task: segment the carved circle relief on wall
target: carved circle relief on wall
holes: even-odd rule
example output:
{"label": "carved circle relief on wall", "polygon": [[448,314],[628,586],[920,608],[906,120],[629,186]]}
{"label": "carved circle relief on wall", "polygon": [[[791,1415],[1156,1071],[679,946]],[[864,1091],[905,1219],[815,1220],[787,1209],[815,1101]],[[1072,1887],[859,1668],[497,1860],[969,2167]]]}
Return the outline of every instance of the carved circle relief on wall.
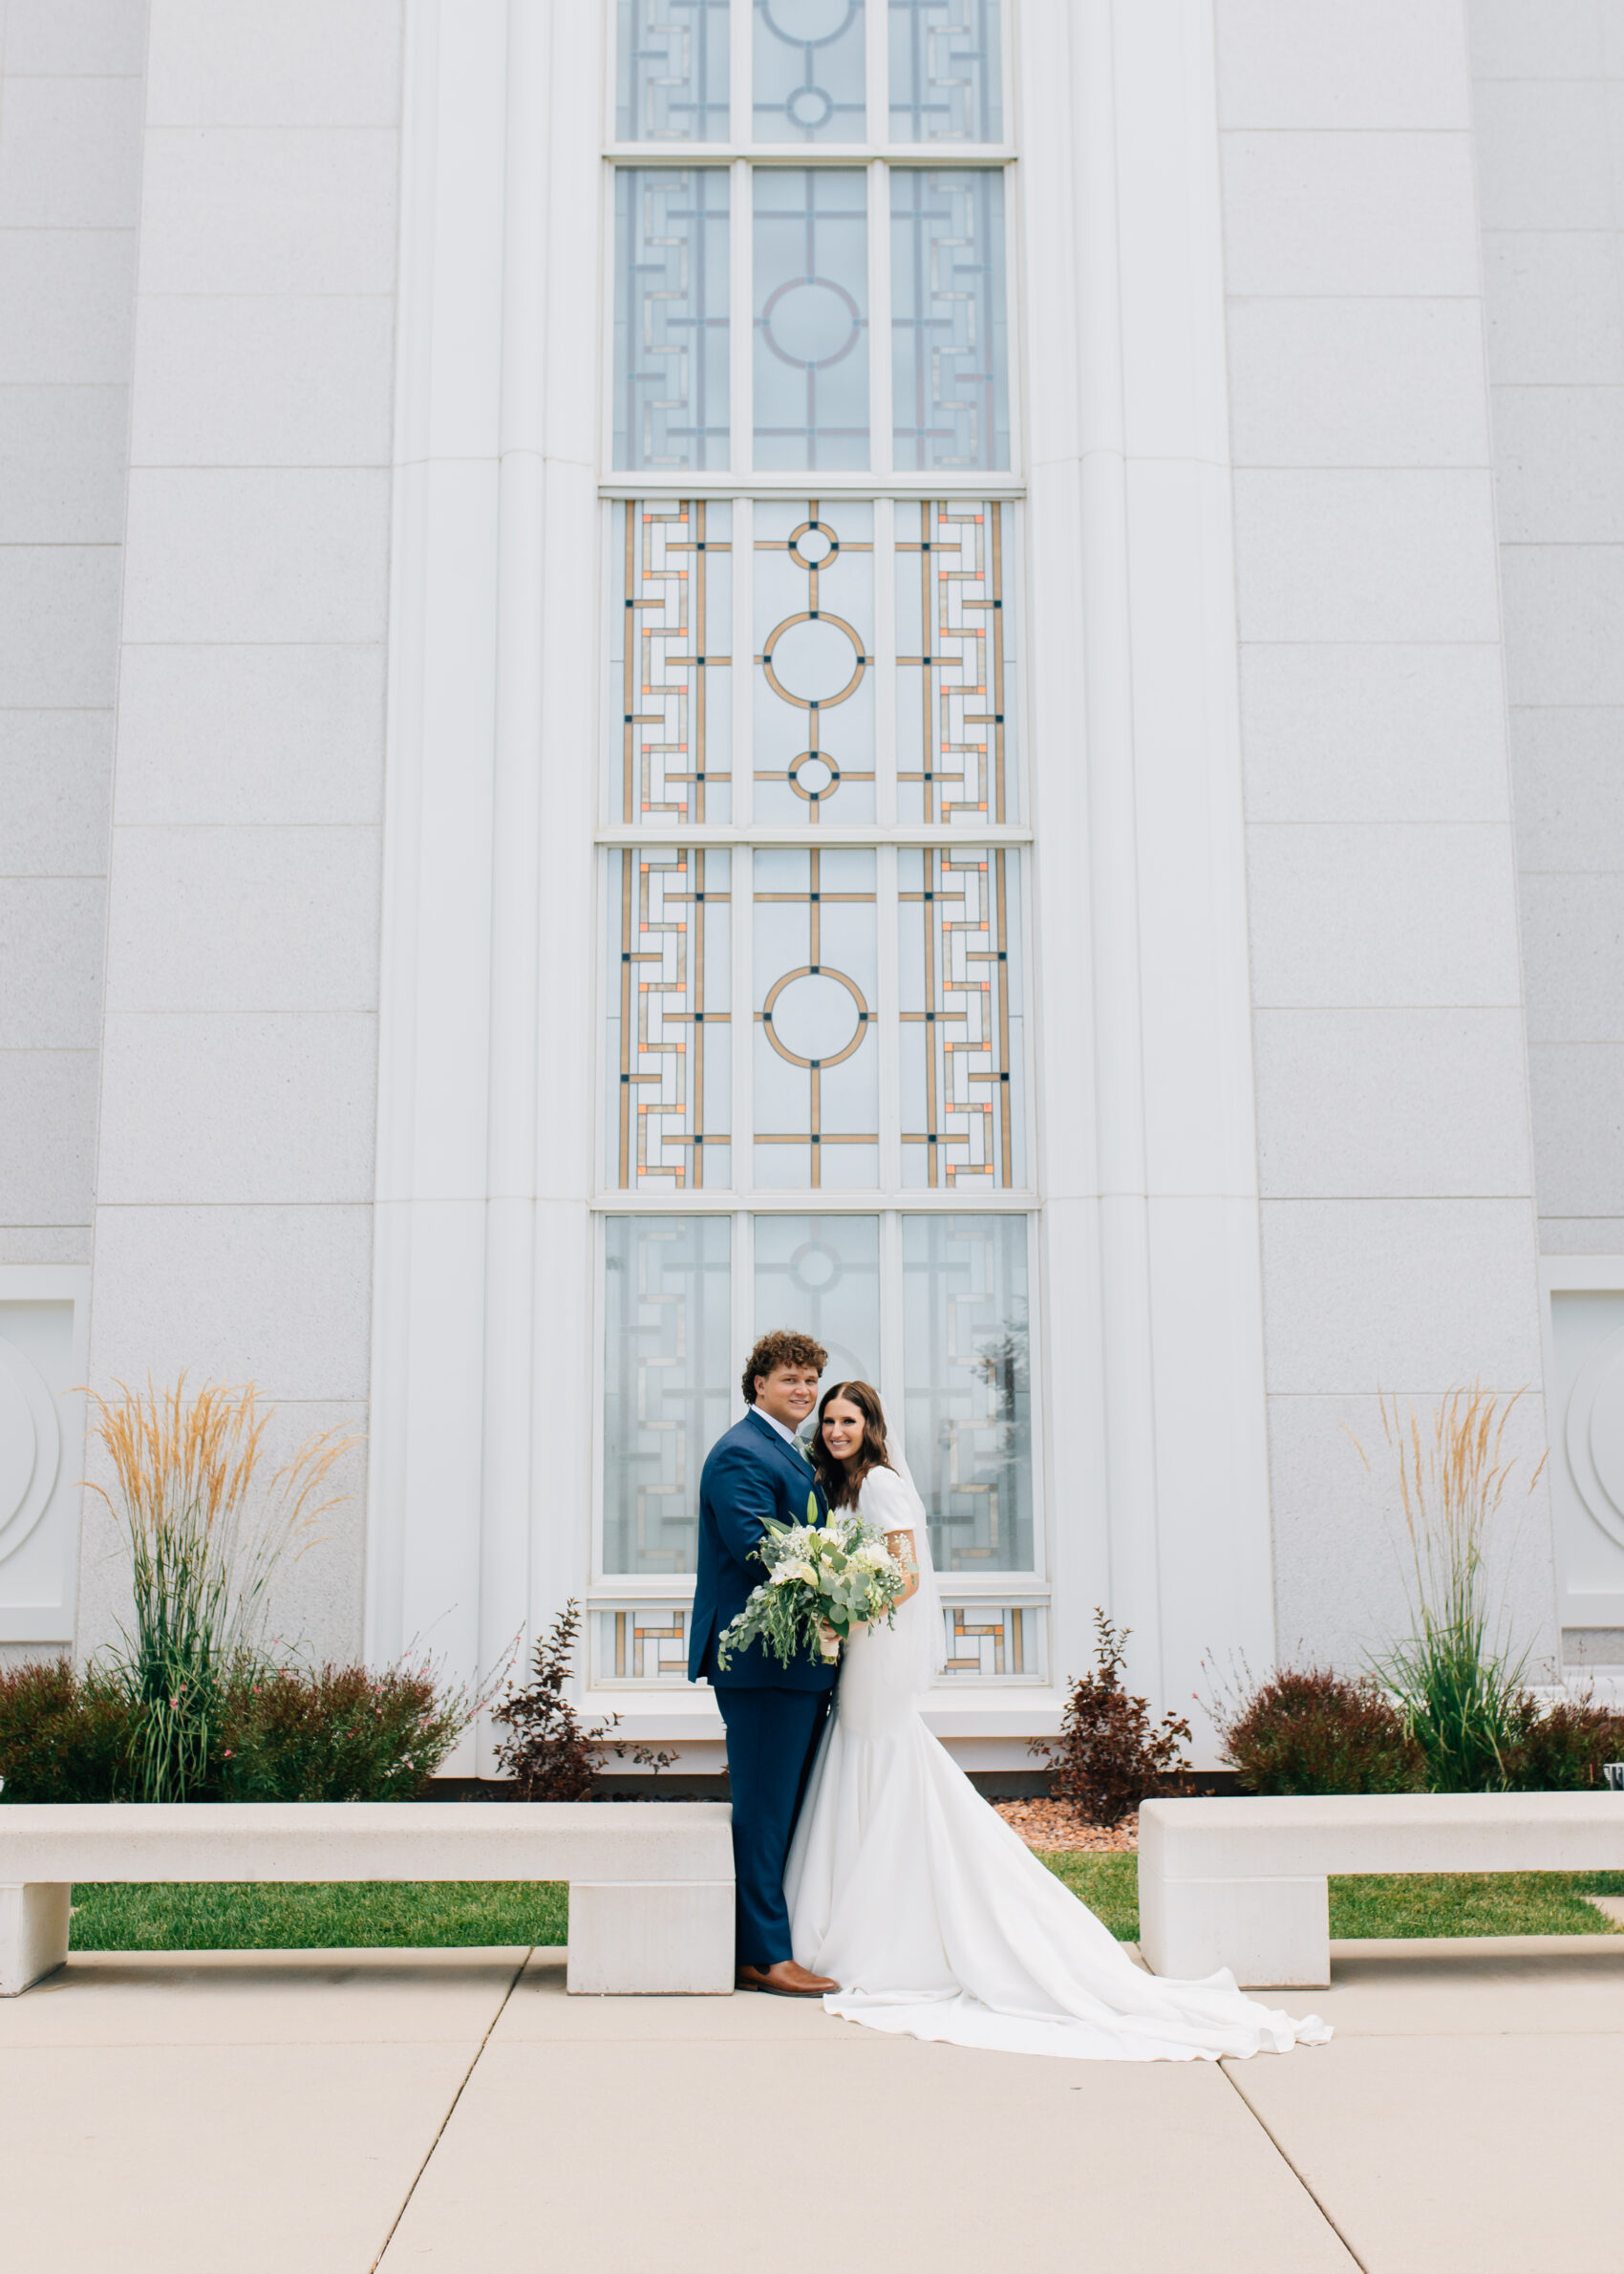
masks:
{"label": "carved circle relief on wall", "polygon": [[1566,1457],[1575,1489],[1589,1514],[1609,1536],[1624,1547],[1624,1327],[1617,1328],[1596,1346],[1579,1372],[1568,1401],[1565,1433]]}
{"label": "carved circle relief on wall", "polygon": [[13,1344],[0,1337],[0,1560],[11,1555],[32,1533],[49,1504],[58,1477],[61,1455],[61,1436],[55,1403],[48,1384],[28,1357]]}

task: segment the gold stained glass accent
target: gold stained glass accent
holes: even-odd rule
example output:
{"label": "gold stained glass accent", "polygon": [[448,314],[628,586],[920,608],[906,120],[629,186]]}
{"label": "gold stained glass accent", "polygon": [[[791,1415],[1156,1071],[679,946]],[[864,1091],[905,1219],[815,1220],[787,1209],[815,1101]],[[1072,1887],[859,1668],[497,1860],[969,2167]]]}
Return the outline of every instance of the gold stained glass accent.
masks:
{"label": "gold stained glass accent", "polygon": [[896,578],[899,649],[898,663],[898,784],[902,818],[926,823],[1002,823],[1013,819],[1006,660],[1005,508],[996,502],[939,501],[897,505]]}
{"label": "gold stained glass accent", "polygon": [[698,499],[681,502],[628,501],[621,509],[619,663],[622,685],[622,821],[662,829],[731,818],[731,504]]}
{"label": "gold stained glass accent", "polygon": [[593,1673],[600,1684],[653,1684],[686,1682],[690,1607],[668,1602],[602,1609],[593,1614],[597,1628]]}
{"label": "gold stained glass accent", "polygon": [[731,1040],[730,978],[731,854],[726,848],[625,848],[609,858],[615,865],[614,918],[618,933],[618,1183],[621,1190],[697,1190],[728,1183]]}
{"label": "gold stained glass accent", "polygon": [[1037,1630],[1042,1612],[1036,1605],[974,1603],[944,1605],[947,1638],[946,1675],[960,1678],[1040,1680],[1042,1671]]}
{"label": "gold stained glass accent", "polygon": [[756,505],[752,605],[756,642],[755,752],[756,810],[758,820],[819,824],[826,807],[840,820],[868,822],[874,819],[873,508],[870,501],[759,501]]}
{"label": "gold stained glass accent", "polygon": [[1020,1169],[1012,1088],[1020,1001],[1016,993],[1018,929],[1013,908],[1020,856],[1004,848],[963,848],[953,846],[904,849],[899,855],[899,913],[904,1123],[905,1182],[929,1188],[961,1187],[972,1182],[1013,1187]]}

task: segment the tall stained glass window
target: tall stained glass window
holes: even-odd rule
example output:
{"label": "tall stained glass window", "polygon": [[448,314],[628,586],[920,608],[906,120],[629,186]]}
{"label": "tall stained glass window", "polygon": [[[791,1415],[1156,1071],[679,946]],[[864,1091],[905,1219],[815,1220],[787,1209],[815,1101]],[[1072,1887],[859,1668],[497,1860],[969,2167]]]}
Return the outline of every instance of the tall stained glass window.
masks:
{"label": "tall stained glass window", "polygon": [[799,1326],[828,1349],[828,1379],[869,1379],[884,1394],[925,1499],[944,1585],[946,1677],[954,1683],[1042,1681],[1047,1610],[1030,1339],[1041,1194],[1029,1129],[1026,1017],[1033,847],[1022,727],[1022,498],[1010,333],[1006,10],[989,0],[617,0],[611,408],[603,489],[605,631],[599,815],[603,1422],[590,1626],[592,1680],[630,1687],[683,1680],[700,1469],[707,1447],[742,1409],[738,1375],[759,1332]]}

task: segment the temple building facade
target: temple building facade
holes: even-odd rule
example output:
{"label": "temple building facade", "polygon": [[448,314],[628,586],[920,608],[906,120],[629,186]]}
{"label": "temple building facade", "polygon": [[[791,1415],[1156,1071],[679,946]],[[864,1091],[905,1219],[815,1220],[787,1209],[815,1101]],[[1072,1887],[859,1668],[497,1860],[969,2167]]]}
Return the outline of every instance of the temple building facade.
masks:
{"label": "temple building facade", "polygon": [[[253,1380],[287,1444],[338,1423],[354,1433],[340,1501],[280,1588],[277,1636],[316,1658],[430,1656],[473,1680],[580,1602],[582,1703],[702,1772],[722,1763],[713,1700],[684,1680],[699,1471],[759,1331],[799,1326],[884,1393],[928,1507],[947,1631],[930,1721],[968,1767],[1015,1771],[1092,1658],[1096,1609],[1128,1629],[1132,1685],[1196,1725],[1242,1668],[1366,1662],[1403,1629],[1406,1543],[1381,1401],[1423,1417],[1457,1384],[1512,1396],[1495,1601],[1543,1679],[1624,1675],[1624,7],[1612,0],[5,0],[0,103],[0,1657],[97,1648],[124,1617],[122,1565],[87,1427],[86,1385]],[[490,1731],[476,1725],[451,1766],[490,1774]]]}

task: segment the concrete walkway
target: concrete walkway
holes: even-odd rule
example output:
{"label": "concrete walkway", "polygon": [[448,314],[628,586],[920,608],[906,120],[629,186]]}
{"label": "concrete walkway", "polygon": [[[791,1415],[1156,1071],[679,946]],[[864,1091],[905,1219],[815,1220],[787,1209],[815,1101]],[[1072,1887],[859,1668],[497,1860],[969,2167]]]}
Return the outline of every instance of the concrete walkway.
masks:
{"label": "concrete walkway", "polygon": [[[999,2274],[1616,2274],[1624,2260],[1615,2185],[1617,2112],[1624,2103],[1624,1937],[1337,1944],[1333,1990],[1281,2002],[1324,2012],[1339,2032],[1332,2046],[1241,2064],[1125,2067],[983,2054],[890,2039],[778,1999],[567,2000],[559,1952],[504,1950],[75,1957],[64,1975],[0,2007],[0,2113],[8,2263],[69,2274],[725,2274],[770,2265],[774,2274],[937,2274],[958,2264]],[[844,2213],[842,2171],[866,2147],[878,2160]]]}

